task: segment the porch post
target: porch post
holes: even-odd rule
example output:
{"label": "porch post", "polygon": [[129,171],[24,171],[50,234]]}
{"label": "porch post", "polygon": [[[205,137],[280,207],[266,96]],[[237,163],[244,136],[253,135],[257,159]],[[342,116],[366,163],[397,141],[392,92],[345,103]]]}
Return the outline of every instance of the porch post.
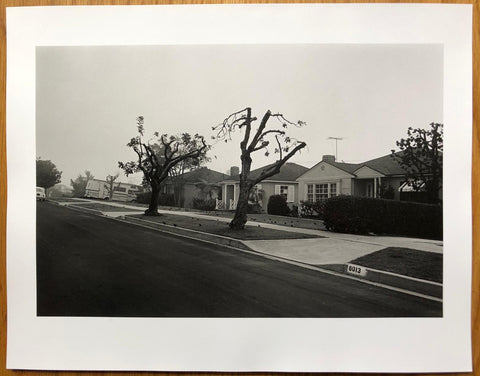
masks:
{"label": "porch post", "polygon": [[378,197],[377,196],[377,178],[374,178],[374,198]]}

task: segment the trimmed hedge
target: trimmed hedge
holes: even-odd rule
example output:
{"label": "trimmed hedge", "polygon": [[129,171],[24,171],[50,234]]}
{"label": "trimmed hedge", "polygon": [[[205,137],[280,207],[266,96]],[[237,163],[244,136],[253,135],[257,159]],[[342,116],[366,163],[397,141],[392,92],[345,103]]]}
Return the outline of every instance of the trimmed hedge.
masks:
{"label": "trimmed hedge", "polygon": [[324,223],[327,229],[337,232],[360,234],[372,233],[379,234],[398,235],[424,238],[443,239],[443,215],[442,206],[429,204],[382,199],[348,196],[338,196],[326,200],[324,206]]}
{"label": "trimmed hedge", "polygon": [[267,212],[268,214],[284,216],[288,216],[290,212],[290,210],[287,204],[285,197],[281,195],[271,195],[269,198],[267,206]]}
{"label": "trimmed hedge", "polygon": [[[172,207],[175,206],[174,203],[174,198],[173,194],[160,194],[159,197],[159,206],[168,206]],[[151,191],[148,191],[143,193],[137,194],[137,199],[135,200],[139,203],[149,204],[151,199]]]}

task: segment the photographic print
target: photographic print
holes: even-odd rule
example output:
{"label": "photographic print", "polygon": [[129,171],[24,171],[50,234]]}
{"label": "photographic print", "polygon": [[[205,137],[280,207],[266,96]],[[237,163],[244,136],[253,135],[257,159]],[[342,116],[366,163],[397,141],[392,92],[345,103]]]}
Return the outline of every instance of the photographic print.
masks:
{"label": "photographic print", "polygon": [[442,173],[443,145],[443,45],[377,45],[301,44],[297,45],[219,45],[36,47],[37,316],[154,317],[442,317],[443,247]]}
{"label": "photographic print", "polygon": [[470,326],[471,248],[471,5],[252,4],[242,5],[74,7],[27,7],[7,9],[7,113],[8,199],[7,236],[8,334],[7,368],[45,370],[353,372],[454,372],[471,370]]}

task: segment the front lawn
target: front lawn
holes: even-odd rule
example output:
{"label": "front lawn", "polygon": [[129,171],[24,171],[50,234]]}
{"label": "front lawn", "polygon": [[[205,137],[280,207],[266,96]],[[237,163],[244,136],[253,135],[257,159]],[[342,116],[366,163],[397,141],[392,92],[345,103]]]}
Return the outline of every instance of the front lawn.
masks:
{"label": "front lawn", "polygon": [[[247,217],[249,221],[260,223],[266,223],[290,227],[303,228],[307,229],[322,230],[326,230],[322,220],[318,219],[312,219],[297,217],[291,217],[275,215],[265,214],[248,214]],[[233,212],[208,212],[207,214],[212,216],[229,218],[233,218],[234,214]]]}
{"label": "front lawn", "polygon": [[389,247],[351,261],[351,263],[369,268],[400,274],[416,278],[442,283],[443,277],[443,255],[435,253],[406,248],[394,247]]}
{"label": "front lawn", "polygon": [[267,240],[290,239],[321,238],[321,236],[311,235],[293,232],[270,229],[262,226],[259,224],[255,226],[246,226],[244,230],[231,230],[228,226],[228,222],[221,221],[218,219],[206,219],[188,216],[166,214],[162,214],[157,217],[153,217],[142,215],[135,215],[130,217],[138,218],[146,221],[194,230],[241,240]]}

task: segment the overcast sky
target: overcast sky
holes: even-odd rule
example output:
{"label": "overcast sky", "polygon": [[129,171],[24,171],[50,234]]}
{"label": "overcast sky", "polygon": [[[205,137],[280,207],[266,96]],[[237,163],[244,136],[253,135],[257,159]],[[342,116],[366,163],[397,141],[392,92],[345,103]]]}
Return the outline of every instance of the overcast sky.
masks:
{"label": "overcast sky", "polygon": [[[100,180],[118,171],[118,161],[134,160],[135,153],[125,145],[136,133],[136,116],[144,115],[147,135],[155,132],[177,134],[182,132],[199,133],[210,139],[212,128],[231,113],[248,106],[259,119],[267,109],[284,114],[291,121],[303,120],[308,124],[305,128],[291,130],[291,136],[306,141],[308,146],[290,161],[310,167],[319,162],[324,154],[335,154],[335,143],[327,137],[344,137],[338,144],[338,160],[356,163],[388,154],[395,146],[395,141],[405,136],[408,127],[425,128],[432,122],[443,122],[443,51],[441,45],[260,45],[101,47],[37,47],[37,157],[52,160],[63,173],[62,183],[69,185],[70,179],[89,169]],[[230,143],[219,143],[214,145],[210,154],[212,161],[207,167],[225,173],[232,165],[240,165],[239,136]],[[253,164],[254,168],[273,162],[274,154],[267,158],[259,153]],[[129,180],[138,182],[142,179],[138,176]]]}

